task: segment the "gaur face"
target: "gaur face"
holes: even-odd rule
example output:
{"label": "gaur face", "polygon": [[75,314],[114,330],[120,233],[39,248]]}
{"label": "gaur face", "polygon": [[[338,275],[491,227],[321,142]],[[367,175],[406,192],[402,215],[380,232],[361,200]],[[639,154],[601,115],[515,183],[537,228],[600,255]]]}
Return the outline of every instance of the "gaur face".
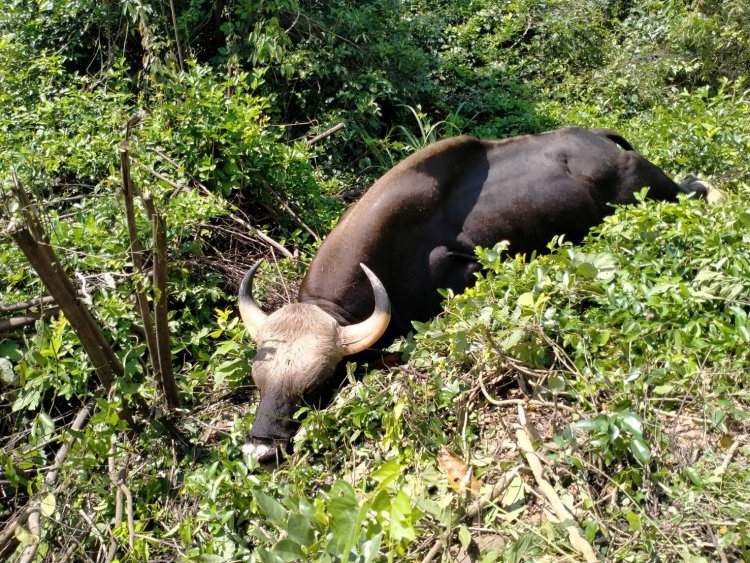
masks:
{"label": "gaur face", "polygon": [[390,305],[384,287],[371,271],[362,265],[373,287],[376,305],[371,317],[355,325],[340,326],[336,320],[316,305],[301,303],[287,305],[268,316],[252,300],[252,280],[259,262],[246,275],[240,288],[240,312],[247,329],[257,345],[257,352],[253,362],[253,379],[260,391],[260,402],[257,408],[249,442],[242,450],[261,462],[275,460],[278,447],[286,445],[296,431],[299,423],[292,417],[306,399],[321,392],[321,388],[326,386],[341,360],[346,356],[364,350],[378,340],[387,327],[390,317]]}

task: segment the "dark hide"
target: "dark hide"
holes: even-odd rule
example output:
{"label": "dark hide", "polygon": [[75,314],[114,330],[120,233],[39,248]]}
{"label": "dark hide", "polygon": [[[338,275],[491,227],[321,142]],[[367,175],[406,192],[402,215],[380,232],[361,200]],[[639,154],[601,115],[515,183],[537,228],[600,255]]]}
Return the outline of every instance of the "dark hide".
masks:
{"label": "dark hide", "polygon": [[[510,241],[509,253],[543,252],[553,236],[565,234],[566,240],[577,242],[614,210],[611,205],[634,203],[634,193],[648,186],[648,198],[673,201],[684,190],[651,163],[630,149],[629,143],[613,131],[567,128],[538,135],[517,137],[501,141],[483,141],[466,135],[438,142],[406,159],[378,180],[342,219],[322,245],[301,285],[299,300],[317,305],[345,325],[364,319],[373,309],[372,291],[358,263],[366,263],[382,281],[391,299],[392,321],[381,341],[384,345],[411,330],[411,320],[425,321],[440,312],[441,299],[436,289],[447,288],[460,292],[473,282],[478,265],[474,250],[476,246],[490,247],[502,240]],[[700,183],[684,193],[705,189]]]}

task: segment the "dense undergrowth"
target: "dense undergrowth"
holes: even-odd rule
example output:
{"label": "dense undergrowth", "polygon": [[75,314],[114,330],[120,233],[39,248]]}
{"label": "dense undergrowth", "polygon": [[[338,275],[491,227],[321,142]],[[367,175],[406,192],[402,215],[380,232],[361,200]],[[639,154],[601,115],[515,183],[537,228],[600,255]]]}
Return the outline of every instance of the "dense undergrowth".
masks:
{"label": "dense undergrowth", "polygon": [[[89,360],[64,316],[0,331],[0,467],[0,557],[20,561],[28,545],[39,544],[36,560],[362,561],[395,560],[575,560],[566,527],[555,521],[528,472],[516,433],[519,425],[531,433],[548,478],[598,556],[608,561],[750,559],[749,498],[750,192],[750,14],[744,2],[669,0],[372,1],[168,2],[66,0],[38,3],[11,0],[0,13],[0,283],[3,305],[47,294],[9,234],[18,216],[10,191],[18,184],[35,199],[50,243],[126,368],[109,395],[101,395]],[[615,213],[580,246],[552,240],[549,255],[499,259],[501,248],[477,250],[487,270],[465,295],[446,295],[446,312],[393,347],[404,355],[404,366],[352,379],[326,411],[309,410],[291,458],[276,468],[257,468],[239,454],[257,398],[248,374],[253,348],[234,312],[234,285],[247,265],[262,254],[273,258],[259,281],[258,295],[277,304],[294,296],[294,281],[347,204],[377,176],[411,151],[444,136],[465,133],[497,138],[571,124],[615,128],[672,176],[700,175],[729,195],[721,206],[686,199],[676,204],[641,203]],[[134,181],[167,219],[171,346],[182,407],[165,419],[132,296],[138,281],[129,259],[117,146],[128,136]],[[507,490],[475,515],[472,496],[453,491],[437,463],[442,446],[462,456],[480,480],[480,497],[507,477]],[[117,413],[137,394],[144,398],[151,423],[131,430]],[[44,519],[39,538],[17,516],[40,497]],[[298,256],[287,260],[231,217],[237,215]],[[52,487],[45,481],[56,455],[71,436],[74,440]],[[80,432],[67,431],[77,414],[93,397],[94,413]],[[341,121],[347,128],[313,145],[304,141]],[[136,217],[145,249],[153,237],[145,211]],[[173,423],[186,443],[165,430]]]}

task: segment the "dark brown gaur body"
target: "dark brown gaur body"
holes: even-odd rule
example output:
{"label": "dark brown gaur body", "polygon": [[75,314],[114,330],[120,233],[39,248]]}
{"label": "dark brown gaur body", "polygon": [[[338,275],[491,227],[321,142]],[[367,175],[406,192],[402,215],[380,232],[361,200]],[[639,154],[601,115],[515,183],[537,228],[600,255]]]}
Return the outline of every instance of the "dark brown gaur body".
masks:
{"label": "dark brown gaur body", "polygon": [[[363,351],[359,346],[340,347],[334,334],[318,344],[319,335],[328,334],[327,321],[337,330],[345,330],[369,317],[379,315],[365,347],[382,347],[411,330],[411,320],[425,321],[440,312],[441,298],[437,290],[446,287],[458,293],[471,284],[479,267],[474,251],[476,246],[488,247],[507,239],[510,254],[542,252],[555,234],[577,243],[613,209],[611,204],[630,204],[639,190],[647,186],[649,199],[676,200],[678,193],[706,193],[706,186],[694,180],[679,186],[654,165],[633,151],[629,143],[616,132],[602,129],[587,130],[572,127],[536,135],[521,136],[499,141],[483,141],[467,135],[444,140],[411,155],[379,179],[343,217],[321,246],[300,288],[298,304],[287,305],[266,318],[251,300],[252,271],[248,273],[240,291],[240,303],[246,325],[260,347],[253,365],[253,376],[262,393],[247,452],[262,461],[276,456],[276,445],[288,441],[299,425],[291,417],[304,400],[311,400],[339,384],[333,376],[343,357]],[[379,278],[390,302],[390,323],[384,307],[375,307],[374,291]],[[270,319],[283,329],[266,338],[263,333]],[[378,279],[369,281],[360,263],[368,267]]]}

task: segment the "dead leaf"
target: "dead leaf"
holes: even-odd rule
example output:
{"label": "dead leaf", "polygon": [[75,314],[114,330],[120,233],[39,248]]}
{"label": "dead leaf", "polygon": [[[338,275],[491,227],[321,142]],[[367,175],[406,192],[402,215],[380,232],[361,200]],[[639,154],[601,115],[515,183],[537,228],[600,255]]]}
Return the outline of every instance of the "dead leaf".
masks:
{"label": "dead leaf", "polygon": [[442,446],[437,456],[438,464],[446,475],[450,486],[455,492],[462,493],[465,491],[467,483],[470,483],[469,488],[475,493],[479,492],[480,485],[479,481],[471,474],[469,468],[462,458],[451,452]]}

